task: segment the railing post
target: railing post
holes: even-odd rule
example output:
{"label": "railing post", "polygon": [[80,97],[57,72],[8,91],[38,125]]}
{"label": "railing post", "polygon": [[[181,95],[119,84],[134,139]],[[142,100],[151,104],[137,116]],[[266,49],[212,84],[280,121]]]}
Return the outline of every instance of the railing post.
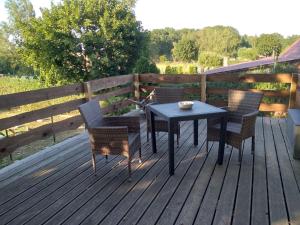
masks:
{"label": "railing post", "polygon": [[200,82],[201,88],[201,100],[202,102],[206,102],[206,75],[204,74],[200,74],[201,80],[200,78],[201,84]]}
{"label": "railing post", "polygon": [[296,104],[296,96],[297,86],[297,82],[298,78],[296,74],[292,74],[290,88],[289,104],[289,108],[295,108]]}
{"label": "railing post", "polygon": [[87,101],[92,100],[92,92],[90,82],[85,82],[84,85],[84,92],[86,100]]}
{"label": "railing post", "polygon": [[[134,97],[136,101],[140,101],[140,81],[139,76],[140,76],[139,74],[135,74],[134,77],[134,83],[133,81],[134,89]],[[137,104],[136,106],[137,110],[139,108]]]}

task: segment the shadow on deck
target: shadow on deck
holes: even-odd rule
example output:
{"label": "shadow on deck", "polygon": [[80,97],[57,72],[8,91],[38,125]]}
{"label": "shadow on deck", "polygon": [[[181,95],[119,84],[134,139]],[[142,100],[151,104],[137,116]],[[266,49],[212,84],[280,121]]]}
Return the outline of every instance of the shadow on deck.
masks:
{"label": "shadow on deck", "polygon": [[205,150],[206,121],[199,122],[199,145],[194,148],[192,135],[193,127],[191,122],[182,123],[182,136],[175,155],[175,175],[170,177],[168,171],[167,137],[166,133],[160,133],[157,140],[158,154],[152,154],[151,144],[146,142],[145,123],[142,124],[143,163],[139,164],[137,160],[133,164],[132,182],[127,182],[127,163],[124,158],[117,156],[110,156],[108,162],[101,156],[97,156],[97,176],[93,175],[89,145],[86,137],[63,157],[51,162],[28,175],[22,177],[1,189],[0,202],[0,224],[106,224],[143,224],[147,225],[156,224],[166,225],[171,224],[183,225],[196,224],[204,225],[213,224],[255,224],[259,225],[276,224],[300,224],[300,161],[294,160],[288,146],[285,128],[285,120],[270,119],[265,117],[257,119],[256,130],[256,150],[254,155],[251,154],[251,141],[245,141],[244,146],[242,164],[238,164],[238,151],[229,147],[225,148],[224,162],[222,166],[216,165],[218,144],[210,142],[208,155]]}

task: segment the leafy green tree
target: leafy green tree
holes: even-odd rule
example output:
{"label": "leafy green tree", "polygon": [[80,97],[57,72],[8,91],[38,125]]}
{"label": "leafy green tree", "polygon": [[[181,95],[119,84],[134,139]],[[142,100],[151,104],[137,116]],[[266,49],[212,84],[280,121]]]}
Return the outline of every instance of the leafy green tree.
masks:
{"label": "leafy green tree", "polygon": [[198,32],[198,43],[201,51],[213,52],[220,55],[225,56],[234,56],[236,53],[239,46],[240,46],[241,38],[238,31],[235,28],[227,26],[215,26],[213,27],[208,27],[204,28]]}
{"label": "leafy green tree", "polygon": [[238,57],[241,59],[252,60],[256,60],[258,57],[258,53],[257,49],[253,48],[239,48],[238,53]]}
{"label": "leafy green tree", "polygon": [[273,33],[273,34],[261,34],[257,40],[257,46],[258,53],[264,56],[272,56],[273,54],[277,57],[280,53],[282,49],[282,45],[283,39],[282,35],[281,35],[277,33]]}
{"label": "leafy green tree", "polygon": [[172,51],[173,57],[176,61],[190,62],[197,59],[198,55],[198,49],[195,40],[193,40],[186,36],[184,36],[177,44],[176,42]]}
{"label": "leafy green tree", "polygon": [[287,48],[293,44],[293,43],[299,39],[300,39],[300,35],[291,35],[293,36],[289,36],[283,40],[282,47],[283,50]]}
{"label": "leafy green tree", "polygon": [[178,42],[179,38],[180,40],[180,36],[179,34],[175,29],[171,28],[165,28],[163,29],[154,29],[154,30],[150,32],[150,42],[149,47],[150,55],[152,59],[157,60],[159,59],[159,56],[164,55],[169,59],[171,59],[172,55],[173,43]]}
{"label": "leafy green tree", "polygon": [[114,74],[122,74],[131,72],[138,58],[142,54],[145,36],[139,22],[136,19],[132,7],[135,1],[127,0],[64,0],[60,3],[56,5],[52,4],[50,9],[42,9],[42,17],[37,18],[32,16],[25,20],[20,21],[14,12],[22,10],[22,8],[15,7],[19,1],[28,2],[27,0],[9,0],[7,6],[12,23],[20,33],[22,44],[20,48],[23,58],[38,71],[42,80],[49,85],[78,81],[84,81]]}
{"label": "leafy green tree", "polygon": [[219,55],[215,53],[211,52],[201,52],[200,56],[199,57],[199,64],[204,67],[209,67],[207,68],[222,66],[223,62],[223,58]]}

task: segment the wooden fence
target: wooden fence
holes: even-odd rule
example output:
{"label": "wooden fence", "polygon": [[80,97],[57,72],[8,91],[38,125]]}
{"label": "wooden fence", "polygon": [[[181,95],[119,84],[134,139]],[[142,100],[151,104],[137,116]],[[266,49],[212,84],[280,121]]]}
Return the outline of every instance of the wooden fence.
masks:
{"label": "wooden fence", "polygon": [[[0,158],[7,156],[21,146],[26,145],[32,142],[52,135],[55,139],[55,134],[62,131],[76,129],[83,123],[80,115],[76,114],[69,118],[56,122],[53,121],[53,117],[65,113],[77,110],[78,106],[86,101],[91,99],[106,100],[112,97],[121,97],[117,101],[111,102],[103,109],[104,113],[112,113],[129,106],[131,102],[126,100],[128,96],[134,95],[136,99],[142,99],[144,92],[148,93],[153,90],[156,86],[172,85],[184,87],[185,92],[187,96],[216,105],[223,105],[227,102],[218,100],[212,100],[211,96],[220,95],[226,98],[228,88],[220,86],[213,88],[211,84],[223,82],[240,83],[281,83],[288,84],[288,89],[284,90],[262,90],[267,97],[272,98],[276,101],[279,98],[287,100],[287,104],[279,103],[271,103],[273,104],[261,103],[260,110],[266,112],[276,111],[285,112],[287,108],[295,106],[296,98],[298,76],[291,74],[250,74],[240,75],[234,74],[196,75],[170,75],[148,74],[142,74],[140,75],[131,75],[115,76],[87,82],[83,84],[76,84],[59,87],[49,88],[0,96],[0,110],[2,111],[28,104],[51,100],[63,97],[77,95],[77,99],[72,99],[66,102],[12,116],[7,118],[0,119],[0,131],[44,118],[52,118],[51,123],[41,126],[18,135],[5,137],[0,140]],[[252,88],[251,91],[259,91]]]}
{"label": "wooden fence", "polygon": [[[29,104],[38,103],[43,101],[47,101],[63,97],[77,95],[77,99],[72,99],[68,101],[43,108],[0,119],[0,130],[6,130],[10,128],[42,119],[51,118],[51,122],[15,136],[7,136],[1,139],[0,140],[0,158],[7,156],[20,147],[50,136],[53,136],[55,141],[55,135],[60,132],[75,129],[77,129],[83,122],[80,115],[76,114],[69,118],[56,122],[53,121],[53,117],[61,114],[70,112],[78,109],[78,106],[90,99],[106,100],[113,96],[122,96],[133,92],[133,75],[125,75],[95,80],[82,84],[76,84],[59,87],[48,88],[25,92],[5,95],[0,96],[0,111],[8,110],[12,108],[18,107]],[[105,114],[114,112],[126,107],[131,103],[122,97],[118,102],[113,102],[102,110]]]}

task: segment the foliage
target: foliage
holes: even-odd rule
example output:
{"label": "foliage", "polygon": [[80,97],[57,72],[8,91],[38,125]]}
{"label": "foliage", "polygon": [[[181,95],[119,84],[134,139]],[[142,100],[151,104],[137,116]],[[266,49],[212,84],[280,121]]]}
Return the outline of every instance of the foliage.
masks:
{"label": "foliage", "polygon": [[283,39],[282,35],[281,35],[277,33],[272,33],[274,34],[262,34],[257,40],[257,46],[258,53],[264,56],[272,56],[274,53],[274,56],[278,56],[280,53],[282,49],[282,43]]}
{"label": "foliage", "polygon": [[144,57],[141,57],[141,58],[137,60],[134,70],[135,73],[159,73],[159,69],[156,67],[155,63],[151,62],[148,58]]}
{"label": "foliage", "polygon": [[188,70],[189,74],[197,74],[198,73],[197,68],[197,66],[191,65],[189,67],[189,72]]}
{"label": "foliage", "polygon": [[288,38],[283,39],[282,46],[283,51],[285,49],[292,45],[292,44],[300,38],[300,35],[294,35],[290,36],[286,37]]}
{"label": "foliage", "polygon": [[238,51],[238,57],[241,59],[252,60],[256,60],[258,57],[258,51],[254,48],[240,48]]}
{"label": "foliage", "polygon": [[[132,7],[132,1],[106,0],[64,0],[60,3],[56,5],[52,4],[51,9],[42,9],[42,17],[37,18],[31,15],[24,20],[17,17],[15,12],[20,12],[23,7],[17,4],[21,1],[25,4],[29,4],[27,0],[9,0],[7,6],[13,26],[19,30],[21,42],[20,50],[24,59],[38,71],[43,81],[47,84],[55,84],[78,81],[84,81],[97,78],[113,74],[122,74],[131,72],[136,61],[139,57],[143,48],[145,36],[139,23],[136,19]],[[18,8],[11,9],[15,4]]]}
{"label": "foliage", "polygon": [[178,41],[180,38],[179,34],[175,29],[171,28],[166,28],[162,29],[154,29],[154,30],[150,32],[150,45],[149,49],[151,58],[157,61],[159,56],[164,55],[170,60],[172,55],[171,51],[173,48],[173,43]]}
{"label": "foliage", "polygon": [[241,41],[241,38],[238,31],[234,28],[233,27],[219,26],[216,26],[212,27],[208,27],[204,28],[198,32],[198,41],[201,53],[203,51],[212,52],[216,53],[222,56],[234,56],[236,53]]}
{"label": "foliage", "polygon": [[178,61],[189,62],[190,62],[197,59],[198,55],[198,49],[195,40],[193,40],[187,36],[184,36],[179,42],[174,45],[174,47],[172,51],[173,58]]}
{"label": "foliage", "polygon": [[174,66],[168,66],[170,65],[166,66],[165,70],[165,74],[178,74],[178,71],[176,66],[172,67]]}
{"label": "foliage", "polygon": [[223,58],[219,55],[215,53],[211,52],[201,52],[200,56],[199,57],[199,61],[200,65],[206,67],[210,68],[213,67],[222,66],[223,62]]}
{"label": "foliage", "polygon": [[275,67],[273,71],[275,73],[298,73],[298,71],[297,67],[291,64],[287,63],[276,63]]}
{"label": "foliage", "polygon": [[167,59],[166,55],[162,55],[160,56],[159,57],[159,61],[160,63],[164,63],[168,61],[168,57]]}

